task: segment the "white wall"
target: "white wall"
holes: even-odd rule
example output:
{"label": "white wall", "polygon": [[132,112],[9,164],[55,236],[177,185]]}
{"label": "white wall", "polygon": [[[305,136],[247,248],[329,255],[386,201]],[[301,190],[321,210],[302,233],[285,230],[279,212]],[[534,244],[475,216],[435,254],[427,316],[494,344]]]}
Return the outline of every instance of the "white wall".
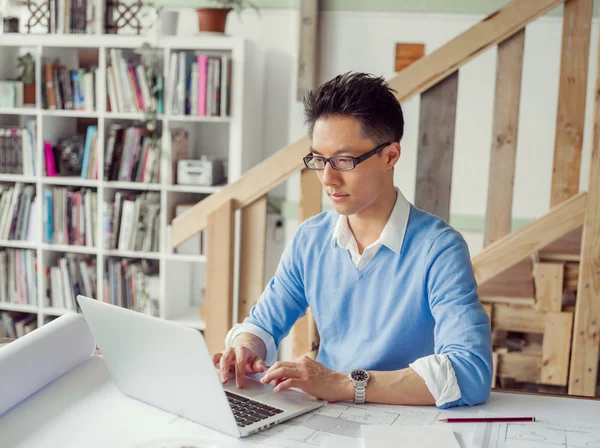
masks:
{"label": "white wall", "polygon": [[[549,210],[558,89],[562,20],[559,16],[539,19],[527,27],[526,34],[513,213],[515,218],[537,218]],[[391,78],[394,74],[394,56],[396,42],[426,43],[426,53],[430,53],[483,18],[475,15],[338,12],[321,13],[321,31],[320,82],[347,71],[365,71]],[[451,214],[485,216],[496,66],[496,50],[495,46],[460,69],[451,206]],[[267,93],[265,99],[264,158],[305,133],[302,104],[295,99],[298,40],[297,10],[262,10],[260,18],[250,12],[243,15],[241,23],[233,14],[228,24],[228,32],[254,40],[266,56]],[[403,105],[406,123],[402,157],[396,170],[396,183],[410,201],[414,199],[419,108],[418,98],[414,98]],[[580,189],[587,188],[594,86],[597,63],[597,23],[594,19],[592,31],[584,145]],[[299,176],[295,175],[277,192],[293,202],[299,199]],[[483,235],[477,232],[463,232],[473,255],[482,249]],[[189,13],[180,24],[182,32],[196,32],[195,17]],[[283,245],[279,242],[270,246],[275,252],[269,254],[271,274]],[[293,220],[287,220],[284,241],[289,241],[298,224]],[[291,353],[288,345],[281,357],[288,359]]]}
{"label": "white wall", "polygon": [[[554,146],[562,24],[561,17],[544,17],[527,26],[526,35],[513,214],[516,218],[537,218],[548,211]],[[326,12],[321,14],[320,82],[347,71],[365,71],[391,78],[394,74],[394,52],[396,42],[423,42],[428,54],[479,21],[483,16],[450,14],[365,13],[354,12]],[[486,207],[496,65],[496,46],[464,66],[460,71],[451,207],[451,214],[484,216]],[[267,86],[271,87],[265,99],[264,155],[267,156],[304,133],[302,103],[295,101],[295,92],[298,39],[297,11],[293,10],[263,10],[260,19],[252,13],[244,14],[241,24],[234,15],[228,24],[230,32],[255,40],[267,54]],[[402,142],[403,153],[396,172],[396,182],[410,201],[414,198],[419,110],[419,99],[415,97],[403,105],[406,123],[405,136]],[[588,85],[587,123],[584,138],[584,148],[580,188],[587,188],[594,83],[597,63],[597,23],[593,20]],[[299,200],[299,175],[287,182],[286,195],[288,200]],[[473,254],[481,250],[482,234],[466,234]],[[294,233],[295,223],[288,222],[287,231],[288,239]]]}

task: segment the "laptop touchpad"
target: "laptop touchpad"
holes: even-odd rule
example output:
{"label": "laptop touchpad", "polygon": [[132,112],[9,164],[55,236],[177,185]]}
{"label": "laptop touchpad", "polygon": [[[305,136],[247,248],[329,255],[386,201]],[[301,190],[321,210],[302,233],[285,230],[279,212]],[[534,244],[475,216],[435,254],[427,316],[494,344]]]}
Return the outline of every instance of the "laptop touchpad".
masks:
{"label": "laptop touchpad", "polygon": [[227,383],[223,384],[224,389],[231,392],[248,397],[253,397],[261,395],[265,393],[272,392],[273,387],[269,385],[265,385],[247,376],[246,375],[243,388],[238,388],[236,384],[235,378],[230,378]]}

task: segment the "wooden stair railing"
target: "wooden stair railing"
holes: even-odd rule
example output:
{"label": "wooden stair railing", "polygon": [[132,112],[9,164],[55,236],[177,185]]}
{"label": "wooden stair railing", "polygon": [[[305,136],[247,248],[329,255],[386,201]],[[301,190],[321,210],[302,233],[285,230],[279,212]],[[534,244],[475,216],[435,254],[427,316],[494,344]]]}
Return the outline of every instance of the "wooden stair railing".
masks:
{"label": "wooden stair railing", "polygon": [[[569,393],[595,395],[600,341],[600,83],[596,86],[595,123],[591,162],[589,192],[578,193],[588,66],[592,0],[569,0],[565,1],[559,96],[550,212],[526,228],[511,234],[512,204],[525,26],[564,0],[514,0],[427,56],[410,65],[389,81],[401,103],[422,92],[415,205],[447,219],[449,215],[452,164],[459,68],[492,46],[498,45],[497,83],[495,97],[492,151],[485,230],[485,250],[472,260],[479,287],[520,266],[531,266],[528,257],[534,259],[533,278],[539,289],[533,297],[482,297],[482,301],[501,301],[506,303],[485,303],[493,325],[502,331],[518,328],[518,310],[537,319],[525,330],[544,335],[544,344],[540,352],[506,353],[499,351],[494,357],[499,377],[513,375],[520,380],[569,387]],[[264,246],[266,193],[303,167],[302,158],[309,150],[309,140],[305,137],[284,148],[217,193],[213,194],[173,221],[172,240],[175,247],[206,227],[209,241],[216,235],[208,256],[207,315],[207,340],[212,351],[221,350],[225,333],[232,323],[233,289],[229,286],[233,270],[233,237],[225,243],[233,224],[233,211],[242,208],[242,232],[238,320],[243,320],[264,288],[264,253],[256,249]],[[557,299],[567,281],[559,273],[566,265],[564,261],[558,266],[540,262],[539,250],[584,225],[579,267],[568,271],[578,276],[577,301],[574,310],[563,310]],[[321,189],[315,174],[303,171],[301,177],[301,221],[321,211]],[[308,309],[307,315],[294,326],[294,354],[315,353],[319,343],[318,332]],[[218,240],[226,255],[215,256]],[[568,346],[571,340],[573,344],[570,358]]]}

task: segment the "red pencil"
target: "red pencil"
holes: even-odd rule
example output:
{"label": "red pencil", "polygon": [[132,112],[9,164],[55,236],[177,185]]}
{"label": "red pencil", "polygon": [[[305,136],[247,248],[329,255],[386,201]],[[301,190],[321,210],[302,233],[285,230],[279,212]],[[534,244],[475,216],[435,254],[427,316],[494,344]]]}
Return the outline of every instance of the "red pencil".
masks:
{"label": "red pencil", "polygon": [[469,423],[492,422],[535,422],[535,417],[490,417],[488,418],[449,418],[443,419],[440,421],[451,423]]}

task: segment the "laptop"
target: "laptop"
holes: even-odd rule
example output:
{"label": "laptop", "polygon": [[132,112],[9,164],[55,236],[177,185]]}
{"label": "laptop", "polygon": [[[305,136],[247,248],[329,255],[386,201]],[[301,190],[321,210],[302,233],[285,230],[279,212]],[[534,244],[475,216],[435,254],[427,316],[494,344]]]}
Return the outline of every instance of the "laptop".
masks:
{"label": "laptop", "polygon": [[222,385],[201,331],[79,295],[77,299],[86,320],[93,334],[112,379],[121,392],[136,399],[234,437],[244,437],[320,407],[326,403],[297,390],[274,392],[272,386],[263,384],[247,376],[243,388],[237,388],[234,377]]}

